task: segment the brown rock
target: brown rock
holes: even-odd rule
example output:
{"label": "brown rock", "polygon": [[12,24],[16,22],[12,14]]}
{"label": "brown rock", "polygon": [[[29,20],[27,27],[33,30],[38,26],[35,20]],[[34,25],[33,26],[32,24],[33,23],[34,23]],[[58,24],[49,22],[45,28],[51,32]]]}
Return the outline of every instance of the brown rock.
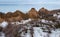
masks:
{"label": "brown rock", "polygon": [[[26,14],[25,14],[22,12],[18,10],[17,10],[13,13],[9,13],[10,15],[9,14],[10,18],[7,18],[7,21],[20,21],[24,19],[27,19]],[[11,16],[11,14],[12,14],[12,15]],[[8,15],[7,14],[7,16],[8,16]]]}
{"label": "brown rock", "polygon": [[2,18],[0,18],[0,23],[4,21],[4,19]]}
{"label": "brown rock", "polygon": [[23,19],[27,19],[27,15],[22,12],[18,10],[17,10],[13,13],[13,17],[17,17],[16,16]]}
{"label": "brown rock", "polygon": [[7,17],[5,18],[11,18],[13,13],[12,12],[8,12],[5,16]]}
{"label": "brown rock", "polygon": [[31,10],[27,13],[30,19],[31,18],[38,18],[38,13],[35,8],[31,8]]}
{"label": "brown rock", "polygon": [[54,14],[60,12],[60,9],[56,9],[58,10],[52,10],[51,9],[50,14]]}
{"label": "brown rock", "polygon": [[48,10],[43,7],[44,8],[42,8],[37,12],[47,14],[50,12]]}

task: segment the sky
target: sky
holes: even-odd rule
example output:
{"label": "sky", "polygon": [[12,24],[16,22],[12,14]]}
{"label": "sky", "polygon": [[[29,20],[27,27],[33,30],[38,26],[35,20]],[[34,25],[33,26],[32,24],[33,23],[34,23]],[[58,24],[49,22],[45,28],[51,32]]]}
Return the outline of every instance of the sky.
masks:
{"label": "sky", "polygon": [[59,4],[60,2],[60,0],[0,0],[0,4],[40,4],[41,2],[41,5],[44,1],[46,5],[48,2],[48,4],[53,3],[57,4],[55,3]]}
{"label": "sky", "polygon": [[32,8],[33,7],[37,9],[38,10],[43,7],[44,7],[50,10],[55,9],[60,9],[60,0],[0,0],[0,12],[7,12],[11,11],[20,10],[24,12],[26,12]]}

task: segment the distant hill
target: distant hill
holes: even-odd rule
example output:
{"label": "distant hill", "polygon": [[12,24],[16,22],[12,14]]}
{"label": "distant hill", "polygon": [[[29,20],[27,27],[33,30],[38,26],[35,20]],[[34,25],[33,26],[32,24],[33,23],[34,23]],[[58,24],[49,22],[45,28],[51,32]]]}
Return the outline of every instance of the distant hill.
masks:
{"label": "distant hill", "polygon": [[35,8],[31,8],[28,12],[27,14],[26,12],[26,14],[19,10],[13,11],[15,12],[8,12],[5,14],[1,12],[0,13],[0,19],[1,21],[0,22],[5,21],[18,21],[25,20],[29,18],[34,19],[40,19],[40,16],[44,16],[44,17],[49,15],[49,16],[55,13],[56,13],[60,12],[60,9],[54,10],[48,11],[50,10],[48,10],[43,7],[44,8],[41,8],[38,12]]}

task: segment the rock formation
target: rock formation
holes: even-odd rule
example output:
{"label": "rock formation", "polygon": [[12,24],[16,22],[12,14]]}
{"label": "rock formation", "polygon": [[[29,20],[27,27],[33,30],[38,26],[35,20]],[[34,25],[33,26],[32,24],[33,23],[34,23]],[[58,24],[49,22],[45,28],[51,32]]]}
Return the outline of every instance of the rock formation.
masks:
{"label": "rock formation", "polygon": [[52,15],[55,13],[60,12],[60,9],[54,10],[48,11],[50,10],[48,10],[43,7],[44,8],[42,8],[38,11],[34,8],[30,8],[32,9],[27,12],[29,13],[26,13],[26,14],[18,10],[17,10],[14,12],[9,12],[5,14],[1,12],[0,13],[0,22],[5,21],[18,21],[25,20],[29,18],[34,19],[38,19],[39,17],[39,20],[42,15],[44,18]]}
{"label": "rock formation", "polygon": [[38,12],[34,9],[36,8],[31,8],[31,10],[27,13],[30,19],[31,18],[38,18]]}
{"label": "rock formation", "polygon": [[38,11],[40,15],[41,14],[43,13],[44,14],[48,14],[50,12],[48,10],[43,7]]}

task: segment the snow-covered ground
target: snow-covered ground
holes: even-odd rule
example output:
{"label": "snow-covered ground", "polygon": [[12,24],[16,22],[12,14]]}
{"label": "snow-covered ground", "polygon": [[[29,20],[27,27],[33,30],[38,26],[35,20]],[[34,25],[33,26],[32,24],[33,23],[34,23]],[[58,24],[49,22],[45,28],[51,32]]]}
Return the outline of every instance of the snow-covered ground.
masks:
{"label": "snow-covered ground", "polygon": [[[52,32],[53,33],[43,32],[44,31],[40,28],[42,27],[34,27],[33,30],[34,28],[34,32],[33,37],[60,37],[60,29],[56,29],[55,32],[53,29]],[[26,33],[25,37],[31,37],[31,35],[28,31],[28,33]]]}
{"label": "snow-covered ground", "polygon": [[39,27],[34,27],[34,37],[47,37],[48,33],[43,32],[43,30]]}
{"label": "snow-covered ground", "polygon": [[60,37],[60,29],[56,29],[54,32],[52,29],[52,32],[50,36],[51,37]]}
{"label": "snow-covered ground", "polygon": [[[34,29],[33,37],[60,37],[60,29],[56,29],[55,32],[53,29],[52,32],[53,33],[43,32],[44,31],[40,28],[42,27],[36,27],[32,28]],[[31,37],[30,31],[28,29],[28,32],[23,36],[26,37]],[[5,34],[2,32],[0,32],[0,37],[5,37]]]}
{"label": "snow-covered ground", "polygon": [[31,37],[30,31],[28,30],[25,36],[26,37]]}
{"label": "snow-covered ground", "polygon": [[34,37],[60,37],[60,29],[59,29],[54,30],[56,31],[52,30],[52,33],[43,32],[43,30],[39,27],[34,27]]}
{"label": "snow-covered ground", "polygon": [[[33,36],[34,37],[60,37],[60,29],[56,29],[55,31],[53,30],[50,31],[53,33],[43,32],[43,29],[40,27],[33,27],[33,33],[34,31]],[[11,24],[17,24],[15,25],[23,24],[27,23],[31,21],[31,19],[27,19],[29,20],[23,20],[20,22],[11,22]],[[4,28],[8,25],[8,22],[4,21],[1,23],[0,22],[0,26]],[[31,37],[30,31],[28,30],[27,33],[26,32],[25,35],[20,35],[26,37]],[[47,22],[52,23],[54,22],[50,21],[47,21],[49,20],[41,19],[43,20],[39,20],[44,23],[49,23]],[[0,32],[0,37],[5,37],[5,34],[2,32]],[[45,27],[48,25],[44,25],[44,28],[48,29]],[[28,29],[30,28],[31,27],[27,28]],[[21,33],[23,34],[24,34],[24,33]],[[40,23],[39,22],[39,24],[40,24]],[[46,29],[46,31],[47,31],[47,30]]]}
{"label": "snow-covered ground", "polygon": [[5,37],[5,34],[2,32],[0,32],[0,37]]}

